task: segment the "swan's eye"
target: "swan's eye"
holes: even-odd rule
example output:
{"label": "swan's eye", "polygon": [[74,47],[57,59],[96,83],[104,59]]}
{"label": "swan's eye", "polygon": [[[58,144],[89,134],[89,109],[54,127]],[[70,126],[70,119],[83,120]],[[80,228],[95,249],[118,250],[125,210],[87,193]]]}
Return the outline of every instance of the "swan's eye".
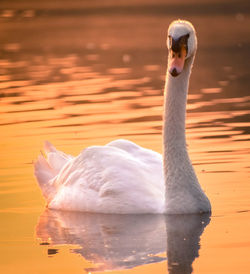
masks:
{"label": "swan's eye", "polygon": [[189,36],[190,36],[190,34],[186,34],[186,35],[180,37],[181,43],[186,44],[187,44]]}

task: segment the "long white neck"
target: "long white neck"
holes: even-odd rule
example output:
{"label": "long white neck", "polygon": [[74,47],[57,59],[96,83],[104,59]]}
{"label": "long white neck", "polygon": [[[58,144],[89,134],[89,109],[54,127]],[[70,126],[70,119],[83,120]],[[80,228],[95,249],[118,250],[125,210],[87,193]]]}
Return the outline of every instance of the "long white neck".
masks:
{"label": "long white neck", "polygon": [[194,57],[190,57],[185,63],[184,69],[180,75],[174,78],[167,70],[165,89],[164,96],[164,120],[163,131],[164,157],[165,175],[169,169],[172,165],[176,167],[180,159],[184,160],[188,160],[187,157],[185,128],[186,112],[187,92],[188,94],[189,79],[193,62]]}
{"label": "long white neck", "polygon": [[194,170],[190,161],[186,146],[185,126],[186,110],[186,105],[189,82],[190,75],[194,57],[191,57],[185,61],[185,65],[183,70],[179,76],[173,77],[167,71],[164,102],[164,115],[163,136],[164,158],[165,191],[166,205],[166,213],[195,213],[203,211],[209,211],[210,204],[200,186]]}

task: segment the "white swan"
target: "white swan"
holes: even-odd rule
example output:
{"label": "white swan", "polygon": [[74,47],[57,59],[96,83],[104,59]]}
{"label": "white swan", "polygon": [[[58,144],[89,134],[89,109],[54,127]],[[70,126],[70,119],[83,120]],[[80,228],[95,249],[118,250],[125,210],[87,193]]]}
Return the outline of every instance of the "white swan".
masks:
{"label": "white swan", "polygon": [[104,146],[94,146],[86,148],[75,158],[57,150],[49,143],[45,142],[45,151],[47,155],[47,160],[41,155],[35,163],[35,174],[49,208],[64,210],[127,214],[137,213],[155,213],[178,214],[205,212],[211,211],[211,204],[201,188],[191,163],[186,149],[185,126],[186,101],[189,79],[197,45],[195,30],[191,23],[179,20],[174,22],[169,26],[167,44],[169,51],[168,68],[166,77],[164,111],[164,122],[163,137],[164,153],[163,162],[161,155],[153,151],[141,147],[127,140],[116,140]]}

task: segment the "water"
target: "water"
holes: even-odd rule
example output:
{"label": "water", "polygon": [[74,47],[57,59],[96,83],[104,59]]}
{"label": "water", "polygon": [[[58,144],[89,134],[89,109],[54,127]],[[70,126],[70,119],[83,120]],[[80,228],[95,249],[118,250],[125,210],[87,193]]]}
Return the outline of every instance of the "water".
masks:
{"label": "water", "polygon": [[[109,270],[113,273],[190,273],[192,268],[194,273],[248,273],[250,240],[249,231],[250,166],[249,162],[250,118],[249,36],[250,12],[248,1],[217,1],[191,2],[139,1],[128,2],[68,1],[43,1],[36,3],[28,1],[2,1],[0,9],[0,130],[1,134],[0,179],[0,210],[1,220],[0,235],[1,273],[84,273]],[[96,144],[102,145],[116,138],[126,138],[142,146],[161,152],[161,139],[163,91],[167,54],[165,46],[167,27],[172,20],[179,17],[192,21],[198,33],[198,50],[190,85],[187,119],[187,136],[190,155],[201,184],[211,201],[213,209],[212,216],[192,216],[187,220],[184,215],[175,219],[162,216],[113,216],[55,212],[46,210],[44,200],[33,176],[33,162],[41,151],[43,140],[49,140],[60,149],[75,156],[85,147]]]}

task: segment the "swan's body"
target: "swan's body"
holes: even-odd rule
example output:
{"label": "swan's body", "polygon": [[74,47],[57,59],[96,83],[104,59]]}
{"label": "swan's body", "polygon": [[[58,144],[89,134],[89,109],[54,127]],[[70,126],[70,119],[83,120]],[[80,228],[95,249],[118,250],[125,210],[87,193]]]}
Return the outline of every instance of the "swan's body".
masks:
{"label": "swan's body", "polygon": [[163,161],[160,154],[141,147],[129,141],[123,140],[116,140],[104,146],[94,146],[85,149],[75,158],[56,150],[48,141],[44,147],[47,154],[47,161],[42,155],[35,164],[35,174],[44,195],[47,200],[49,208],[65,210],[128,214],[135,213],[159,213],[176,214],[206,212],[211,210],[210,202],[202,190],[190,161],[186,147],[185,128],[186,99],[189,79],[197,45],[195,31],[192,25],[185,21],[174,21],[169,28],[168,35],[169,59],[165,90],[163,143],[164,153]]}
{"label": "swan's body", "polygon": [[[85,149],[75,158],[69,158],[58,151],[51,145],[47,142],[45,149],[48,155],[47,159],[48,165],[41,155],[36,165],[36,175],[50,208],[67,210],[109,213],[164,213],[164,187],[163,178],[162,159],[161,155],[155,152],[141,147],[129,141],[123,140],[116,140],[104,146],[93,146]],[[56,175],[51,175],[51,168],[54,170]],[[46,169],[48,178],[44,181]],[[61,166],[56,166],[60,162]]]}

